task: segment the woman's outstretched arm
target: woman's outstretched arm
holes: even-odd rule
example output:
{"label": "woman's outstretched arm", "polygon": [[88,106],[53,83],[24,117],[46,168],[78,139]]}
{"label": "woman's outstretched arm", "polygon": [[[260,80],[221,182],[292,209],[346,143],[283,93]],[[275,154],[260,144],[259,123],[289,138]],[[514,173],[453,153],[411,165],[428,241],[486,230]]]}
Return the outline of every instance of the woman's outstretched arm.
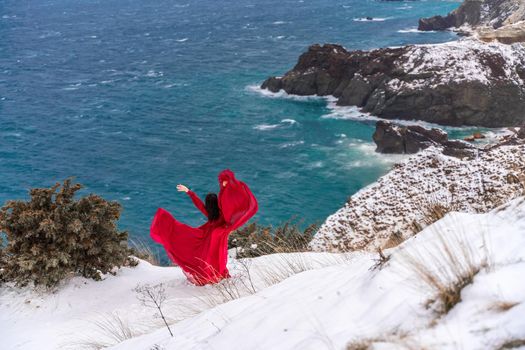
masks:
{"label": "woman's outstretched arm", "polygon": [[180,184],[178,185],[177,186],[177,190],[181,192],[186,192],[190,197],[192,201],[196,207],[198,209],[207,217],[208,217],[208,213],[207,212],[204,204],[196,194],[185,186],[181,184]]}

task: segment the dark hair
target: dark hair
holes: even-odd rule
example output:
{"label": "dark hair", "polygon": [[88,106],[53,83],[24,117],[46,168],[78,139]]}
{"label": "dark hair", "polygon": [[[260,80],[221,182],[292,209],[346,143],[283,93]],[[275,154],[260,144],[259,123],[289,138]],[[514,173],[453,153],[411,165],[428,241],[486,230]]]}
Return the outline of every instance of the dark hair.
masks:
{"label": "dark hair", "polygon": [[218,198],[216,194],[214,193],[208,193],[205,199],[205,206],[208,216],[208,220],[211,221],[218,219],[220,215],[220,211],[218,203]]}

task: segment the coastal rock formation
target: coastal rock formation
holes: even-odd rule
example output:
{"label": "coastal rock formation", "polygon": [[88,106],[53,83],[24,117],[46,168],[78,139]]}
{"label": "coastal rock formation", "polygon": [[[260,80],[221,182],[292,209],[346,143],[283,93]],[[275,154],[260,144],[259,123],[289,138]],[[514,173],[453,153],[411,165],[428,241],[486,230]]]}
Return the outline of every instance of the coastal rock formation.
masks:
{"label": "coastal rock formation", "polygon": [[496,41],[507,44],[511,44],[517,42],[525,42],[525,21],[523,21],[518,23],[504,26],[500,28],[496,29],[486,28],[479,28],[477,31],[477,38],[486,42]]}
{"label": "coastal rock formation", "polygon": [[461,33],[470,32],[482,40],[487,41],[497,41],[508,44],[516,42],[521,42],[525,40],[525,3],[521,0],[465,0],[457,9],[444,16],[437,15],[433,17],[420,19],[418,29],[424,31],[454,29],[461,28]]}
{"label": "coastal rock formation", "polygon": [[443,155],[441,147],[431,147],[409,158],[401,164],[397,164],[391,171],[376,182],[353,195],[342,208],[328,218],[315,235],[310,245],[313,250],[324,251],[373,250],[379,246],[385,248],[417,233],[423,228],[450,211],[477,213],[486,212],[522,195],[525,189],[525,139],[520,145],[498,145],[478,151],[477,157],[467,160]]}
{"label": "coastal rock formation", "polygon": [[373,139],[377,146],[376,152],[382,153],[405,154],[412,154],[432,146],[441,146],[443,154],[463,159],[463,158],[472,159],[477,155],[477,149],[469,143],[459,140],[448,140],[448,134],[442,130],[437,128],[428,129],[418,125],[399,126],[386,121],[378,121],[376,124],[376,129],[373,135]]}
{"label": "coastal rock formation", "polygon": [[375,152],[384,153],[409,154],[414,153],[434,145],[439,145],[449,140],[446,132],[436,128],[428,129],[417,125],[401,126],[385,121],[378,121],[376,124],[376,129],[373,135],[373,139],[377,147]]}
{"label": "coastal rock formation", "polygon": [[525,47],[520,44],[508,45],[497,43],[487,44],[471,38],[453,42],[429,45],[413,45],[396,48],[385,48],[368,51],[348,51],[340,45],[330,44],[312,46],[301,56],[294,68],[281,77],[270,77],[262,84],[262,88],[275,92],[282,90],[290,94],[303,95],[332,95],[337,98],[337,105],[356,105],[364,111],[385,119],[417,119],[444,125],[474,125],[490,127],[517,126],[525,121]]}

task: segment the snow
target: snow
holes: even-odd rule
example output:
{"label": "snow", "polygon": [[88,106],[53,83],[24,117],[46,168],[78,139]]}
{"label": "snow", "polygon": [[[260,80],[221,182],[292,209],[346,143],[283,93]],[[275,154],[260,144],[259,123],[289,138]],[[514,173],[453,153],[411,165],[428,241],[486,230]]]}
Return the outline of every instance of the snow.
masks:
{"label": "snow", "polygon": [[[69,348],[80,349],[79,343],[71,343],[76,339],[98,336],[90,323],[103,313],[116,312],[133,326],[142,325],[142,334],[109,348],[115,350],[161,349],[165,350],[198,349],[345,349],[348,343],[375,340],[377,349],[398,349],[410,344],[413,348],[466,349],[496,348],[508,340],[525,339],[525,286],[522,282],[525,276],[525,197],[520,197],[486,214],[451,213],[400,245],[384,252],[391,258],[380,268],[372,269],[376,253],[356,252],[345,255],[318,253],[277,254],[244,260],[253,274],[257,292],[219,305],[204,307],[200,313],[183,317],[175,306],[186,306],[203,300],[216,290],[213,286],[197,287],[189,285],[177,267],[154,267],[143,261],[135,268],[126,268],[98,283],[74,277],[53,294],[40,294],[27,289],[17,290],[7,287],[0,288],[0,328],[2,332],[2,345],[7,349],[46,349]],[[437,268],[444,262],[436,262],[428,252],[439,250],[440,238],[444,236],[460,259],[464,259],[459,246],[466,243],[474,253],[471,261],[480,266],[486,253],[490,263],[488,268],[483,268],[461,292],[461,300],[445,315],[437,315],[433,307],[427,307],[429,300],[435,297],[432,290],[418,279],[407,257],[417,256],[426,267]],[[162,283],[167,286],[168,302],[164,313],[169,316],[173,338],[159,322],[151,322],[153,310],[142,307],[136,299],[133,289],[137,283]],[[309,266],[272,286],[265,286],[258,273],[273,266],[282,268],[285,261]],[[231,260],[233,283],[240,283],[243,271],[238,260]]]}
{"label": "snow", "polygon": [[[473,38],[467,38],[461,40],[439,44],[430,44],[409,46],[407,51],[400,59],[400,68],[409,74],[417,75],[427,73],[433,73],[429,78],[416,79],[409,81],[402,81],[398,79],[393,79],[388,83],[390,87],[395,90],[410,88],[415,89],[423,87],[434,87],[452,82],[475,81],[488,86],[499,80],[522,86],[524,83],[515,68],[525,63],[525,46],[519,43],[508,45],[495,42],[491,43],[485,43]],[[504,76],[498,76],[489,69],[488,60],[493,61],[502,66]]]}
{"label": "snow", "polygon": [[373,249],[386,243],[390,237],[398,233],[406,237],[417,233],[418,229],[417,225],[425,226],[425,218],[428,214],[426,207],[440,204],[455,210],[466,212],[485,212],[523,193],[523,184],[513,179],[519,179],[521,169],[525,169],[525,145],[498,147],[490,150],[480,151],[477,158],[470,160],[463,160],[443,155],[439,148],[431,147],[405,160],[397,165],[387,174],[374,183],[353,195],[345,206],[329,217],[317,232],[310,246],[316,250],[337,250]]}

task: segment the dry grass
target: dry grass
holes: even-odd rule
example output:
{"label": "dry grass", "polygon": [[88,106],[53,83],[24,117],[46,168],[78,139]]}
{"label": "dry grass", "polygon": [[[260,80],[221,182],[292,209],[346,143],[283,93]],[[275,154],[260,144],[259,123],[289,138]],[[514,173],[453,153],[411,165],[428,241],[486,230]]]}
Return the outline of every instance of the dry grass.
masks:
{"label": "dry grass", "polygon": [[376,270],[380,270],[387,264],[390,259],[391,255],[385,255],[382,249],[379,247],[378,249],[377,247],[378,258],[374,260],[374,264],[368,269],[371,271]]}
{"label": "dry grass", "polygon": [[[198,305],[194,305],[188,311],[194,314],[206,309],[246,296],[254,294],[268,287],[276,284],[296,274],[316,268],[341,264],[348,262],[348,257],[346,254],[330,255],[324,255],[318,260],[311,257],[307,257],[300,253],[275,253],[270,259],[261,261],[255,261],[251,258],[236,259],[235,262],[238,267],[234,275],[217,283],[206,286],[207,291],[204,295],[195,297],[199,300]],[[266,259],[264,256],[258,259]],[[257,262],[257,266],[253,265]]]}
{"label": "dry grass", "polygon": [[395,247],[402,243],[405,239],[401,232],[397,231],[390,235],[382,245],[380,249],[387,249]]}
{"label": "dry grass", "polygon": [[443,218],[445,215],[457,209],[450,200],[443,200],[438,198],[434,196],[429,196],[415,204],[417,209],[421,213],[422,219],[418,222],[414,222],[413,224],[416,234],[426,227],[429,226]]}
{"label": "dry grass", "polygon": [[422,350],[425,348],[413,339],[408,333],[404,332],[392,332],[394,333],[373,337],[361,338],[355,339],[349,342],[346,347],[346,350],[370,350],[374,349],[376,344],[389,344],[389,348],[394,344],[396,349],[417,350]]}
{"label": "dry grass", "polygon": [[496,312],[505,312],[520,304],[519,302],[503,301],[496,301],[498,302],[494,302],[488,309]]}
{"label": "dry grass", "polygon": [[144,330],[139,331],[131,326],[128,321],[122,318],[116,313],[109,313],[101,316],[98,320],[90,322],[92,325],[90,332],[92,335],[87,338],[76,341],[64,345],[65,348],[77,349],[96,350],[103,349],[115,345],[144,333]]}
{"label": "dry grass", "polygon": [[153,265],[157,266],[161,266],[160,259],[160,254],[158,250],[153,248],[144,241],[139,239],[135,240],[130,239],[129,242],[130,248],[134,256],[138,258],[146,261]]}
{"label": "dry grass", "polygon": [[521,348],[525,346],[525,339],[511,339],[513,340],[508,340],[506,341],[498,347],[497,346],[497,350],[501,350],[514,349]]}
{"label": "dry grass", "polygon": [[276,284],[296,274],[312,269],[313,267],[310,261],[301,254],[293,253],[279,253],[273,255],[272,261],[263,267],[257,269],[256,274],[259,279],[262,280],[266,288],[267,287]]}
{"label": "dry grass", "polygon": [[253,269],[251,259],[239,259],[236,261],[241,268],[239,273],[231,277],[210,285],[210,292],[199,298],[207,307],[212,307],[249,295],[254,294],[267,287],[278,283],[298,273],[311,269],[312,267],[306,259],[299,254],[276,254],[269,264]]}
{"label": "dry grass", "polygon": [[404,252],[403,257],[422,285],[433,293],[433,297],[428,302],[428,306],[433,308],[438,316],[446,314],[461,301],[461,293],[464,288],[473,282],[474,277],[483,269],[489,266],[488,251],[486,242],[482,248],[475,247],[466,239],[464,234],[453,232],[447,232],[438,225],[436,228],[439,240],[431,247],[424,250],[420,249],[409,253]]}
{"label": "dry grass", "polygon": [[299,227],[301,223],[291,219],[286,222],[276,227],[260,225],[256,223],[252,223],[230,234],[229,239],[229,248],[236,248],[238,258],[255,257],[276,253],[293,252],[301,252],[309,250],[308,245],[317,229],[317,225],[309,225],[303,230]]}

